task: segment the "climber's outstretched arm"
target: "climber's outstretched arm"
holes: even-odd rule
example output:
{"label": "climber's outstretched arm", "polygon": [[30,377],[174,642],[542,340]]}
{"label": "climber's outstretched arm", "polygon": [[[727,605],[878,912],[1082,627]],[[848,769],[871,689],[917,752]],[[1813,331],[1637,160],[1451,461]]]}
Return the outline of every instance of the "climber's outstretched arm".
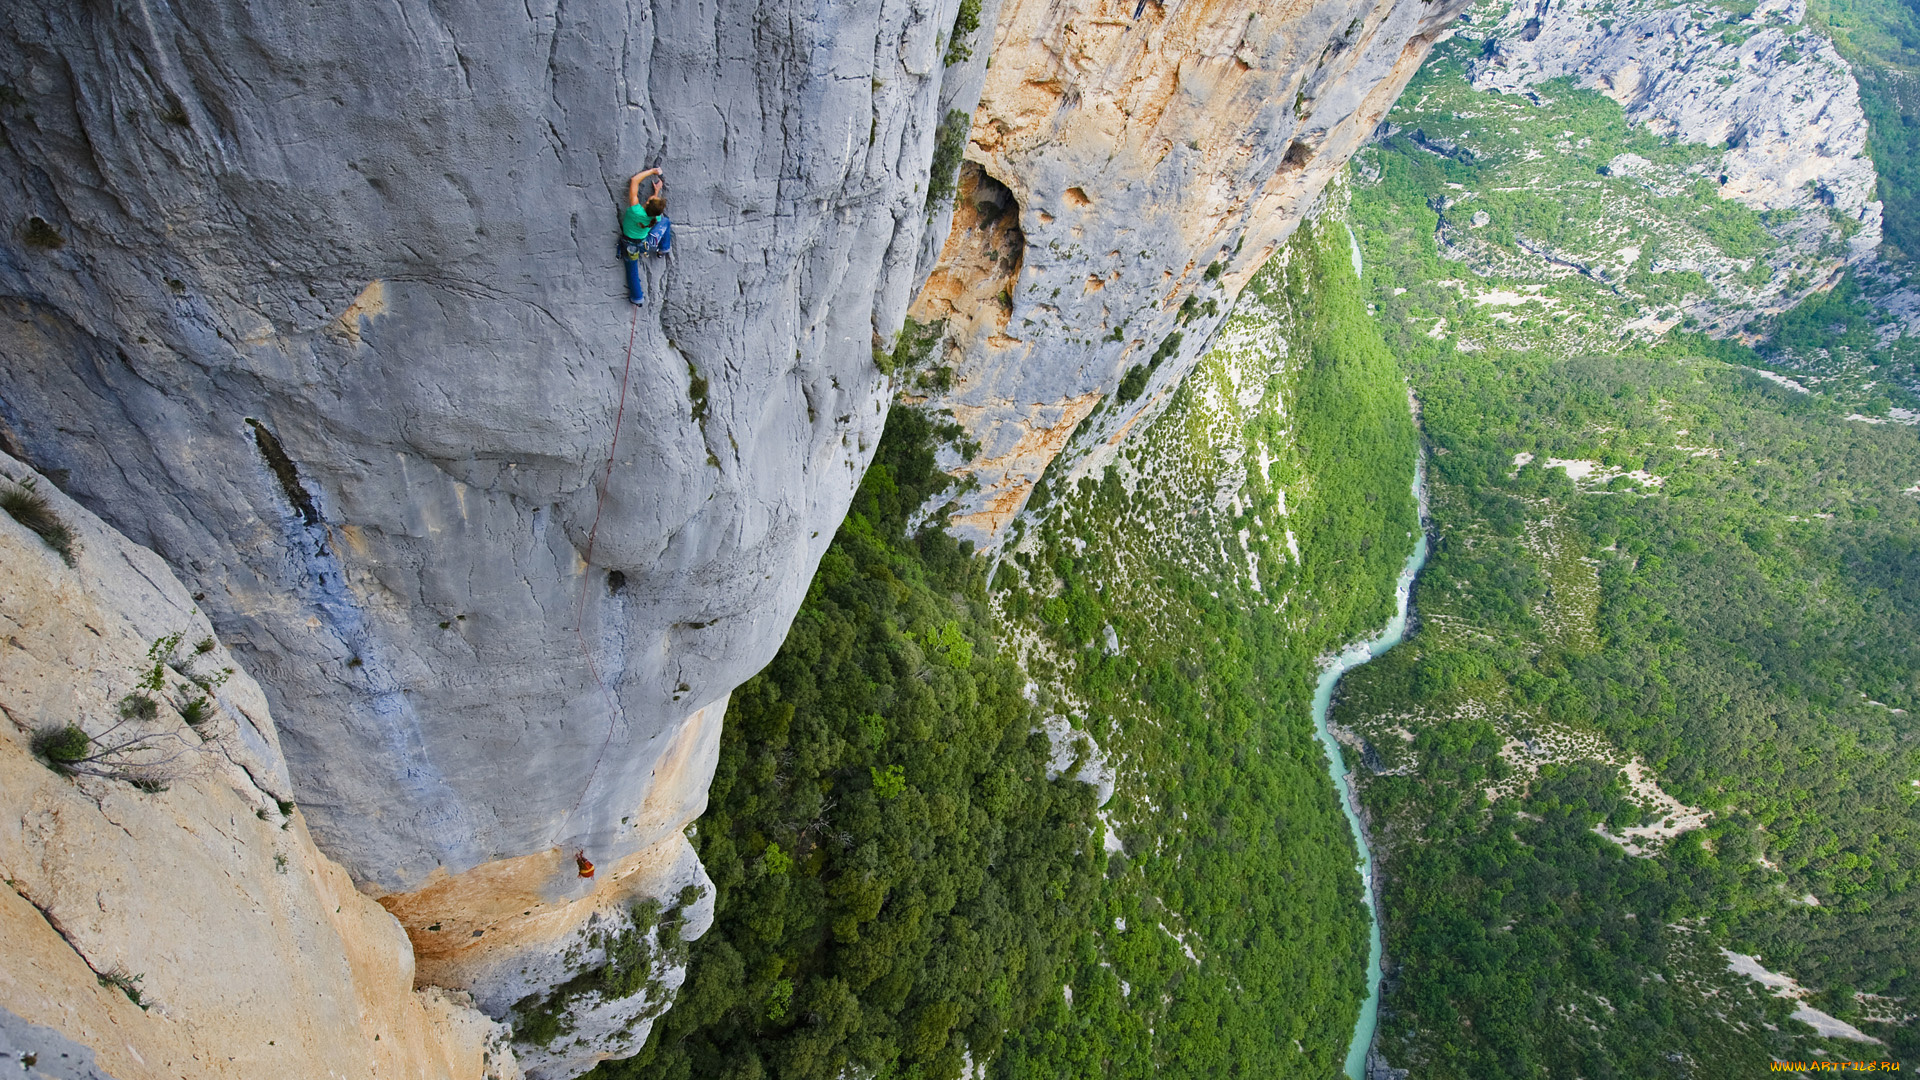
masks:
{"label": "climber's outstretched arm", "polygon": [[660,175],[661,171],[659,168],[651,168],[636,174],[630,179],[628,191],[628,206],[635,206],[640,204],[639,191],[641,182],[649,177]]}

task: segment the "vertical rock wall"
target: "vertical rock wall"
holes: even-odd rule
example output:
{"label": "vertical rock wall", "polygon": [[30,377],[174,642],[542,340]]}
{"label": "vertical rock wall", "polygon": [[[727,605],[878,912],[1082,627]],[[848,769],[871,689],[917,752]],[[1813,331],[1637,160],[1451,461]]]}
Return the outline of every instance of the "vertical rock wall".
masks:
{"label": "vertical rock wall", "polygon": [[[315,850],[290,794],[272,717],[260,689],[219,643],[187,591],[153,553],[131,544],[2,453],[0,489],[33,481],[77,541],[72,566],[14,517],[0,512],[0,881],[0,1066],[8,1075],[114,1077],[118,1080],[399,1077],[427,1080],[511,1080],[521,1075],[503,1028],[476,1010],[466,995],[414,987],[414,958],[406,934],[392,915],[356,891],[344,870]],[[44,735],[73,725],[93,739],[65,776],[45,760]],[[153,703],[147,716],[130,715],[124,703],[139,697]],[[61,1071],[90,1058],[97,1071]]]}
{"label": "vertical rock wall", "polygon": [[[1041,474],[1073,439],[1075,458],[1088,466],[1189,370],[1239,290],[1298,224],[1314,198],[1373,130],[1444,29],[1467,5],[1461,0],[1332,0],[1315,3],[1139,3],[1135,0],[1006,0],[966,154],[969,165],[943,252],[911,314],[944,330],[917,382],[938,406],[950,409],[980,447],[976,455],[948,465],[977,482],[949,518],[956,533],[987,545],[997,543]],[[1075,430],[1099,409],[1091,433]]]}
{"label": "vertical rock wall", "polygon": [[[662,842],[703,807],[706,777],[698,761],[655,784],[654,771],[690,725],[717,725],[727,692],[771,658],[870,455],[890,396],[871,351],[902,320],[927,224],[926,181],[956,0],[871,0],[794,6],[695,2],[511,6],[413,2],[343,10],[189,0],[176,4],[24,5],[0,28],[0,168],[5,240],[0,246],[0,413],[9,443],[183,573],[284,715],[288,758],[317,837],[371,889],[402,892],[497,859],[580,848],[609,863]],[[673,258],[647,264],[649,305],[629,306],[613,244],[628,174],[665,164],[679,244]]]}

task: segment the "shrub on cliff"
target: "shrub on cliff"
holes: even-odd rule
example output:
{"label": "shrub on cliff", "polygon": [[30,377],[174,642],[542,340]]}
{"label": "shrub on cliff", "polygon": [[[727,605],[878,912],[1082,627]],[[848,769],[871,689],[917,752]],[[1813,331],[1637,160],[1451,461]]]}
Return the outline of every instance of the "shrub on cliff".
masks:
{"label": "shrub on cliff", "polygon": [[36,734],[31,743],[33,752],[56,771],[65,772],[88,756],[92,741],[85,731],[76,725],[69,724],[64,726],[48,728]]}

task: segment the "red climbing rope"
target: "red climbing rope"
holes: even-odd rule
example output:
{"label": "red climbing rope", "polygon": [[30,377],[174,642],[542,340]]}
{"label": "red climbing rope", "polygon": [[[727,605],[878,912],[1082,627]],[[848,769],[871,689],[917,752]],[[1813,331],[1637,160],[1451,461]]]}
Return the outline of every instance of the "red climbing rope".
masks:
{"label": "red climbing rope", "polygon": [[[576,635],[589,670],[607,700],[609,708],[609,722],[607,736],[573,808],[569,812],[569,820],[578,809],[591,785],[610,744],[619,711],[618,703],[599,674],[584,634],[584,607],[591,580],[592,559],[598,526],[603,508],[617,451],[618,438],[623,422],[639,308],[634,304],[618,406],[608,454],[584,557],[585,568],[576,615]],[[581,876],[591,876],[590,863],[585,863],[588,868]]]}

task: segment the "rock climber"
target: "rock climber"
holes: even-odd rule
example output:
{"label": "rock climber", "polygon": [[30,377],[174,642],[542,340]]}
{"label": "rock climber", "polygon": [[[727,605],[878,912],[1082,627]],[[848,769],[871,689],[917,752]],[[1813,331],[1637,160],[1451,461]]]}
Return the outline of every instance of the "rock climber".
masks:
{"label": "rock climber", "polygon": [[575,857],[579,878],[592,878],[595,874],[595,866],[585,855],[583,850],[577,852]]}
{"label": "rock climber", "polygon": [[[666,216],[665,185],[661,170],[656,167],[635,174],[629,181],[626,208],[621,212],[619,252],[625,264],[630,300],[635,306],[644,303],[645,297],[638,263],[644,255],[665,255],[671,251],[672,227]],[[640,193],[642,184],[651,180],[648,196],[643,200]]]}

